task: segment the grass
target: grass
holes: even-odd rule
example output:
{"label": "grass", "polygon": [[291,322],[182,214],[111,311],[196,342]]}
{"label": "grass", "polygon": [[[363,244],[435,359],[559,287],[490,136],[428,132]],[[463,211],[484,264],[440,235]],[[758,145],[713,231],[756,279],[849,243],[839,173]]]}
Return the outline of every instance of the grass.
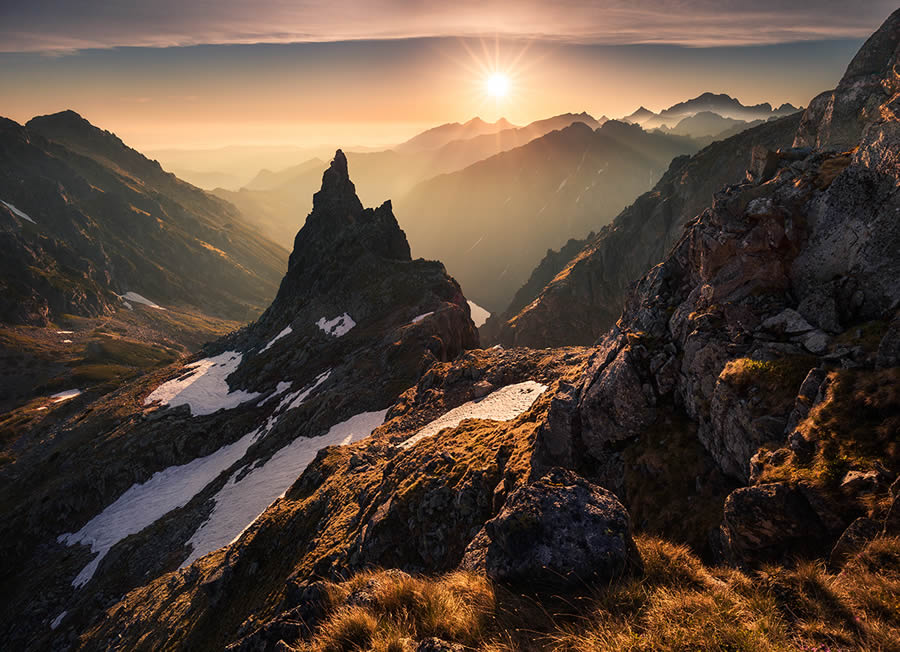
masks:
{"label": "grass", "polygon": [[792,401],[798,388],[812,367],[816,365],[817,360],[814,356],[796,355],[769,361],[756,360],[749,358],[740,358],[728,361],[718,378],[738,389],[746,389],[753,386],[760,387],[770,392],[782,392],[794,390],[790,397]]}
{"label": "grass", "polygon": [[[709,650],[753,651],[866,649],[900,650],[900,538],[879,538],[848,562],[840,574],[829,573],[823,565],[809,561],[792,568],[768,567],[750,575],[733,569],[705,566],[687,547],[642,535],[636,541],[644,561],[644,575],[597,587],[584,596],[524,596],[511,593],[478,575],[458,571],[434,578],[412,577],[394,572],[372,571],[362,573],[343,583],[330,584],[326,617],[310,639],[293,643],[296,650],[323,652],[409,650],[413,642],[433,635],[472,649],[488,651],[543,650],[582,652],[606,651]],[[363,588],[368,597],[364,604],[347,604],[347,599]]]}
{"label": "grass", "polygon": [[803,462],[792,456],[781,465],[765,469],[760,482],[806,479],[826,488],[835,489],[848,470],[868,471],[883,463],[892,469],[900,466],[900,443],[896,435],[900,430],[900,367],[881,370],[843,370],[831,372],[828,377],[828,386],[824,400],[813,408],[798,428],[804,439],[815,444],[815,452],[810,460]]}

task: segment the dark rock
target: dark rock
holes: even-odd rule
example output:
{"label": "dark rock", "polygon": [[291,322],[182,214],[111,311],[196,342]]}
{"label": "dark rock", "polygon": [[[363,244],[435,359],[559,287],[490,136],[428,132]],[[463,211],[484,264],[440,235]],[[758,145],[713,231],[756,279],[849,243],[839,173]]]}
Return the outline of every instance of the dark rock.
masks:
{"label": "dark rock", "polygon": [[882,531],[882,525],[876,521],[865,517],[859,517],[850,524],[838,539],[831,551],[829,559],[830,564],[837,567],[841,567],[848,558],[862,549]]}
{"label": "dark rock", "polygon": [[763,146],[757,146],[752,149],[750,166],[748,170],[748,175],[755,183],[762,183],[771,179],[778,167],[780,160],[779,154]]}
{"label": "dark rock", "polygon": [[753,566],[766,561],[782,559],[785,554],[807,552],[820,548],[826,540],[824,528],[803,494],[785,483],[774,483],[736,489],[727,497],[724,508],[722,530],[726,553],[733,562],[743,565]]}
{"label": "dark rock", "polygon": [[511,583],[528,583],[531,587],[569,585],[577,585],[599,578],[607,580],[615,578],[638,567],[641,562],[632,538],[629,514],[614,495],[570,471],[557,468],[552,470],[538,480],[514,491],[508,498],[500,513],[486,523],[483,530],[468,547],[462,563],[463,568],[482,571],[496,581]]}

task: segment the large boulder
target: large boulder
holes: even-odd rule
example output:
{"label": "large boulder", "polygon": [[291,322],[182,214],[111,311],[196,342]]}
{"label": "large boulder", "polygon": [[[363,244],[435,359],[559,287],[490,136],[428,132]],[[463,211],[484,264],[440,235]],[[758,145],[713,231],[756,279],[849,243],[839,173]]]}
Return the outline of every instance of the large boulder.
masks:
{"label": "large boulder", "polygon": [[640,566],[640,558],[632,538],[629,514],[613,494],[569,470],[554,468],[538,480],[513,492],[498,515],[489,521],[468,547],[462,563],[463,568],[484,572],[494,580],[507,583],[527,583],[533,587],[546,586],[575,585],[595,579],[612,579]]}
{"label": "large boulder", "polygon": [[827,531],[803,492],[787,483],[779,482],[740,488],[732,492],[725,501],[722,528],[724,551],[729,560],[743,566],[754,566],[764,562],[783,558],[785,554],[798,553],[821,552],[820,548],[831,540],[827,535]]}

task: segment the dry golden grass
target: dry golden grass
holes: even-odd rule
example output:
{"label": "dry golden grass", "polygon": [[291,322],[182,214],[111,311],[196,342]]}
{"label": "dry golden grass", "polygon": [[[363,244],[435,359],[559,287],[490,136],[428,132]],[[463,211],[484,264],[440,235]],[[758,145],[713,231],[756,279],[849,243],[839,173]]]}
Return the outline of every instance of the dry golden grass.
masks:
{"label": "dry golden grass", "polygon": [[793,457],[787,459],[783,465],[766,468],[761,477],[760,482],[803,479],[831,488],[836,487],[848,470],[868,470],[880,463],[892,468],[900,467],[900,443],[895,435],[900,429],[900,367],[881,370],[844,370],[831,372],[825,399],[814,407],[798,428],[805,440],[816,443],[816,452],[812,459],[802,465]]}
{"label": "dry golden grass", "polygon": [[[296,649],[322,652],[359,650],[398,651],[413,649],[412,642],[432,635],[482,651],[546,650],[574,652],[684,650],[722,650],[760,652],[791,650],[900,650],[900,538],[879,538],[852,559],[839,574],[829,573],[821,563],[807,562],[792,568],[768,567],[750,575],[731,568],[707,567],[685,547],[642,535],[636,539],[646,567],[642,576],[595,588],[585,596],[518,596],[479,576],[459,571],[436,578],[411,577],[382,572],[363,573],[342,584],[331,585],[331,613],[311,641]],[[346,606],[347,598],[362,589],[368,597],[365,606]]]}

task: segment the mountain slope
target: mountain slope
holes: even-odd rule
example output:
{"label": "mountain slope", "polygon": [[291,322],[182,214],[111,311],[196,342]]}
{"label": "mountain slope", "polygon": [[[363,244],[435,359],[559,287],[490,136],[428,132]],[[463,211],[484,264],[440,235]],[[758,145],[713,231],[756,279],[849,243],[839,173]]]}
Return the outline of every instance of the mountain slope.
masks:
{"label": "mountain slope", "polygon": [[465,123],[449,123],[435,127],[419,134],[407,141],[398,145],[394,149],[400,152],[416,152],[438,148],[456,140],[463,140],[497,132],[516,127],[502,117],[494,123],[487,123],[477,116]]}
{"label": "mountain slope", "polygon": [[[752,177],[721,188],[660,264],[644,275],[629,293],[620,319],[586,358],[584,350],[487,350],[432,367],[389,413],[389,419],[370,439],[320,454],[282,499],[233,545],[128,593],[79,638],[87,649],[139,644],[202,649],[326,649],[348,647],[538,649],[557,646],[605,650],[636,646],[806,648],[834,644],[850,649],[892,647],[900,627],[896,617],[900,459],[896,445],[900,329],[898,271],[900,172],[895,155],[900,115],[889,99],[867,125],[854,153],[822,149],[757,150],[750,160]],[[524,371],[549,386],[527,410],[511,421],[451,420],[446,409],[480,386],[502,378],[520,380]],[[632,539],[638,531],[638,565],[592,581],[575,572],[608,535],[623,545],[606,547],[596,565],[608,564]],[[649,540],[648,531],[682,542],[722,565],[711,571],[684,547]],[[407,436],[424,422],[429,435],[408,445]],[[630,517],[600,519],[627,507]],[[536,581],[556,570],[556,583]]]}
{"label": "mountain slope", "polygon": [[725,184],[738,181],[743,177],[753,148],[758,145],[774,149],[789,146],[799,123],[799,116],[790,116],[743,132],[726,140],[714,143],[692,156],[675,159],[666,173],[652,190],[642,195],[620,214],[576,255],[565,260],[557,259],[557,275],[535,294],[529,292],[519,297],[507,312],[492,319],[485,328],[487,340],[495,339],[507,345],[546,346],[594,343],[618,318],[627,286],[659,261],[680,236],[684,226],[702,210],[716,190]]}
{"label": "mountain slope", "polygon": [[136,292],[158,303],[196,307],[214,315],[245,321],[258,313],[266,297],[273,295],[285,256],[284,249],[256,234],[234,207],[183,182],[128,147],[112,134],[98,129],[71,111],[31,120],[25,128],[7,120],[0,127],[0,198],[32,219],[28,222],[5,204],[0,210],[3,234],[8,244],[3,277],[10,303],[4,308],[3,321],[44,323],[66,312],[90,316],[109,313],[119,305],[115,295]]}
{"label": "mountain slope", "polygon": [[[721,187],[664,258],[633,285],[620,318],[595,348],[458,350],[475,335],[459,289],[438,264],[412,260],[389,206],[362,210],[339,152],[323,180],[275,304],[259,322],[215,344],[191,371],[178,366],[124,388],[118,404],[99,404],[56,433],[61,439],[88,427],[96,462],[74,445],[74,474],[61,454],[0,497],[10,507],[0,544],[16,580],[2,586],[4,641],[17,648],[255,650],[406,649],[621,649],[625,648],[892,649],[900,632],[895,606],[900,593],[900,455],[895,438],[900,417],[900,288],[897,284],[900,198],[900,114],[893,94],[868,118],[853,151],[818,148],[753,149],[749,178]],[[151,519],[138,507],[171,507],[172,483],[200,491],[147,528],[123,532],[114,514]],[[899,10],[878,33],[892,44],[884,56],[887,86],[900,62]],[[188,463],[124,492],[173,459]],[[262,484],[270,490],[262,506],[242,500]],[[68,582],[92,571],[78,594]],[[415,376],[402,395],[392,389]],[[217,391],[190,390],[198,382]]]}
{"label": "mountain slope", "polygon": [[581,123],[551,133],[524,146],[492,157],[458,172],[426,181],[396,202],[398,213],[405,224],[414,248],[425,256],[442,259],[472,299],[492,311],[502,310],[546,250],[602,226],[635,197],[652,186],[675,156],[696,151],[692,142],[681,137],[646,133],[639,126],[610,121],[595,131]]}
{"label": "mountain slope", "polygon": [[350,182],[345,156],[338,150],[314,199],[314,207],[297,236],[286,276],[272,305],[258,321],[210,344],[190,364],[178,363],[122,386],[120,390],[87,404],[74,401],[67,415],[24,435],[14,463],[0,468],[0,504],[4,505],[2,595],[3,641],[23,643],[46,631],[45,616],[24,618],[21,608],[39,588],[48,597],[42,611],[52,608],[87,623],[106,600],[227,544],[287,489],[321,448],[364,438],[384,420],[386,411],[432,362],[451,359],[479,342],[465,298],[440,263],[411,259],[407,242],[387,203],[376,209],[363,209]]}

